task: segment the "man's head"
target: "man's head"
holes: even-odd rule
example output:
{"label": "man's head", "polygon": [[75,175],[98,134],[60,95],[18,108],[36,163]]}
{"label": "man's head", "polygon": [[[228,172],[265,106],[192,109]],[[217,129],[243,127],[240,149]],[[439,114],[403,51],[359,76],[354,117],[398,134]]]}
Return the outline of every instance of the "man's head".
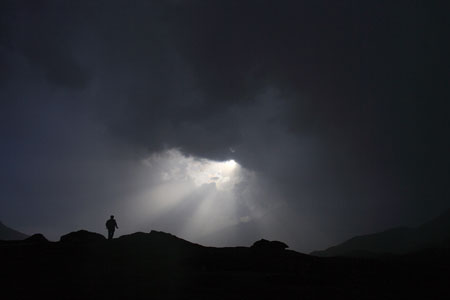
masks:
{"label": "man's head", "polygon": [[112,215],[111,214],[110,219],[114,219],[114,216]]}

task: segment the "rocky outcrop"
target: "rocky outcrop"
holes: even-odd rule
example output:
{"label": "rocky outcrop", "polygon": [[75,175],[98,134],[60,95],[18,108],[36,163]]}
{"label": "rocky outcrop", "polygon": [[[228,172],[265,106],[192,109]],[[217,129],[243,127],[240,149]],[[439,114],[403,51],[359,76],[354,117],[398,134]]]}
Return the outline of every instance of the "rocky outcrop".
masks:
{"label": "rocky outcrop", "polygon": [[24,241],[30,243],[45,243],[49,242],[46,237],[42,234],[38,233],[37,234],[33,234],[33,235],[25,239]]}
{"label": "rocky outcrop", "polygon": [[263,239],[260,240],[255,242],[251,247],[253,249],[265,251],[282,251],[289,247],[285,243],[278,241],[270,241]]}
{"label": "rocky outcrop", "polygon": [[84,230],[80,230],[75,232],[74,232],[61,236],[60,241],[61,242],[78,243],[99,242],[107,240],[104,236],[98,233],[91,232]]}

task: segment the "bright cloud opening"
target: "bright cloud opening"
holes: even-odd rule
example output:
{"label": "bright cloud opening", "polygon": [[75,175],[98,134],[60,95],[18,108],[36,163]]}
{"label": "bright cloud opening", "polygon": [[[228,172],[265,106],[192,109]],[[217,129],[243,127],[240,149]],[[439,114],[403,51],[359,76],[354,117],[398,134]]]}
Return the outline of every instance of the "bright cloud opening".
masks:
{"label": "bright cloud opening", "polygon": [[[197,187],[207,184],[214,184],[218,190],[228,190],[233,189],[234,185],[242,181],[242,168],[236,161],[230,160],[221,162],[200,158],[185,156],[177,150],[169,150],[162,154],[155,154],[143,161],[145,165],[151,168],[156,167],[160,173],[161,179],[165,182],[179,182],[192,183]],[[163,165],[160,164],[164,161]]]}
{"label": "bright cloud opening", "polygon": [[239,179],[238,175],[240,167],[234,160],[231,160],[223,162],[218,162],[206,160],[198,160],[196,161],[191,161],[188,166],[188,175],[193,179],[194,183],[198,186],[205,184],[209,184],[214,183],[218,190],[223,190],[232,188],[234,184],[238,183]]}
{"label": "bright cloud opening", "polygon": [[197,242],[212,240],[214,232],[229,228],[241,223],[246,223],[252,221],[252,216],[256,215],[255,207],[248,203],[250,182],[255,175],[250,171],[242,167],[235,160],[217,161],[201,158],[186,156],[178,150],[170,150],[153,154],[142,162],[143,172],[141,176],[143,188],[134,200],[136,204],[134,213],[142,224],[149,224],[153,229],[167,231]]}

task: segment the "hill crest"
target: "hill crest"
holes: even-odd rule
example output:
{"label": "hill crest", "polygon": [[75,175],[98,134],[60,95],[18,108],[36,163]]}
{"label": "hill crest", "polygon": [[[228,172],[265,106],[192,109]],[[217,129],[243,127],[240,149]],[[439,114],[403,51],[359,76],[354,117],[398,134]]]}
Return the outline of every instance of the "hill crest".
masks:
{"label": "hill crest", "polygon": [[328,248],[324,250],[311,252],[311,255],[326,257],[337,256],[375,256],[385,254],[403,254],[422,250],[428,248],[438,248],[450,241],[450,209],[437,217],[415,228],[403,227],[392,228],[381,232],[357,236],[345,241],[342,243]]}

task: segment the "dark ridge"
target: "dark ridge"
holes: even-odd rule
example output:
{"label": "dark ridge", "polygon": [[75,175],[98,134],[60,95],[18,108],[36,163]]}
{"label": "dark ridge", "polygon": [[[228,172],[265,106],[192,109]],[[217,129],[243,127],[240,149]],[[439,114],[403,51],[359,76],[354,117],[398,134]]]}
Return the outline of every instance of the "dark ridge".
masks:
{"label": "dark ridge", "polygon": [[160,247],[204,247],[197,244],[195,244],[168,233],[157,231],[152,230],[150,233],[138,232],[131,234],[127,235],[123,235],[113,241],[117,243],[140,243],[156,245]]}
{"label": "dark ridge", "polygon": [[264,251],[282,251],[289,247],[285,243],[278,241],[270,241],[263,239],[260,240],[255,242],[251,247],[251,248]]}
{"label": "dark ridge", "polygon": [[48,240],[43,234],[37,233],[38,234],[33,234],[33,235],[29,237],[24,240],[25,242],[38,243],[45,243],[49,242]]}
{"label": "dark ridge", "polygon": [[69,233],[60,237],[60,242],[67,243],[82,243],[99,242],[107,240],[104,236],[98,233],[91,232],[84,230],[80,230],[78,231]]}
{"label": "dark ridge", "polygon": [[0,264],[2,268],[4,292],[15,296],[10,299],[332,299],[410,299],[414,296],[425,299],[448,299],[450,295],[447,276],[450,271],[450,248],[432,249],[412,255],[396,256],[382,258],[323,258],[306,255],[287,249],[287,245],[279,241],[259,240],[250,247],[231,247],[219,248],[202,246],[163,232],[153,231],[149,233],[138,232],[110,240],[97,233],[80,230],[62,236],[60,242],[49,242],[40,234],[34,235],[25,241],[0,242]]}
{"label": "dark ridge", "polygon": [[1,222],[0,223],[0,240],[23,240],[27,238],[29,236],[25,234],[13,229],[8,227]]}
{"label": "dark ridge", "polygon": [[401,227],[387,230],[382,232],[354,237],[340,244],[321,251],[317,251],[311,252],[311,255],[324,257],[339,256],[368,257],[391,254],[403,254],[415,252],[430,248],[441,248],[450,238],[450,210],[448,210],[436,218],[416,228]]}
{"label": "dark ridge", "polygon": [[174,235],[160,231],[158,231],[152,230],[149,234],[149,238],[150,238],[155,242],[160,244],[164,244],[172,246],[199,247],[204,247],[199,245],[185,240],[177,237]]}

